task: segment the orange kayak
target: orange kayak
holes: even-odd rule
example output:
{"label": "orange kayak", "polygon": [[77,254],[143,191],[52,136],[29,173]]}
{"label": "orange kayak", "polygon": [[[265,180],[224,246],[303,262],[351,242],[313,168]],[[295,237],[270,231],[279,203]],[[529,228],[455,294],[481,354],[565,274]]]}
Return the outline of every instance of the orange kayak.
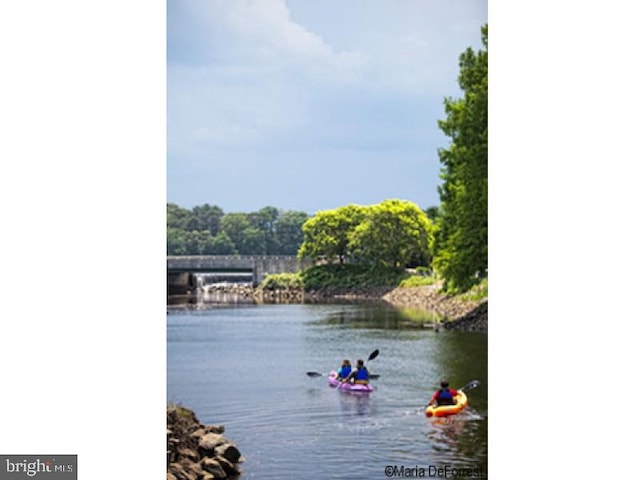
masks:
{"label": "orange kayak", "polygon": [[454,398],[456,402],[454,405],[446,405],[436,406],[430,405],[425,408],[425,415],[428,417],[441,417],[453,415],[458,413],[464,409],[468,404],[468,400],[466,395],[463,391],[459,390],[457,395]]}

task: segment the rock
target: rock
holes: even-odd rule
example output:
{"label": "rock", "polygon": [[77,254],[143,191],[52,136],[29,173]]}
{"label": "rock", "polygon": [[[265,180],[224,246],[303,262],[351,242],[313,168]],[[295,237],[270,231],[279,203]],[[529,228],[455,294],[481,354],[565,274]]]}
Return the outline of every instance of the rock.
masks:
{"label": "rock", "polygon": [[238,463],[241,455],[238,449],[232,444],[224,444],[219,446],[215,448],[215,453],[216,457],[222,457],[232,463]]}
{"label": "rock", "polygon": [[227,460],[223,457],[219,457],[215,459],[220,463],[226,474],[230,477],[234,477],[238,475],[240,473],[240,469],[235,466],[234,465],[234,464]]}
{"label": "rock", "polygon": [[224,426],[216,425],[207,426],[200,424],[193,412],[182,407],[170,406],[167,410],[167,480],[198,480],[235,479],[239,476],[241,471],[237,463],[244,460],[236,446],[221,434],[224,430]]}
{"label": "rock", "polygon": [[221,465],[219,461],[209,458],[205,458],[200,463],[203,470],[213,475],[214,478],[218,479],[222,479],[227,478],[227,474]]}
{"label": "rock", "polygon": [[208,433],[201,437],[198,443],[198,449],[201,454],[205,456],[214,456],[214,451],[216,446],[223,444],[226,440],[222,435],[213,433]]}

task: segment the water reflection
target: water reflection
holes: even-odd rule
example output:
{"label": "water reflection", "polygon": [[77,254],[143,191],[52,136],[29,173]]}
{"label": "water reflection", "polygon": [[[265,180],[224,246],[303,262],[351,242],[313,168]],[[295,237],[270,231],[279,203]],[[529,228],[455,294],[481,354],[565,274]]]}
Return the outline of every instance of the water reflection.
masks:
{"label": "water reflection", "polygon": [[360,416],[370,414],[370,393],[364,392],[358,392],[338,391],[337,393],[340,398],[340,410],[342,415],[347,417],[355,414]]}
{"label": "water reflection", "polygon": [[398,309],[384,302],[375,302],[369,301],[354,308],[344,308],[332,313],[321,319],[317,320],[316,324],[333,325],[341,325],[356,328],[366,329],[371,328],[394,330],[403,329],[419,329],[436,327],[443,317],[433,312],[413,309]]}

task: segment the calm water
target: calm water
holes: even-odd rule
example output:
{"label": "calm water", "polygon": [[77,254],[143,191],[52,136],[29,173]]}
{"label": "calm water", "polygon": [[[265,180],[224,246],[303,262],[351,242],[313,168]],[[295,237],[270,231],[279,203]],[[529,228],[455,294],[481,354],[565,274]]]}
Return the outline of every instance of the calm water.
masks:
{"label": "calm water", "polygon": [[[169,313],[167,337],[167,400],[192,409],[203,424],[224,424],[226,436],[236,444],[246,459],[243,465],[243,479],[384,479],[386,466],[425,468],[428,478],[448,478],[444,476],[428,476],[438,466],[482,468],[486,479],[487,459],[487,335],[482,333],[436,332],[410,327],[400,312],[379,306],[347,305],[255,305]],[[377,390],[365,396],[338,392],[329,387],[326,378],[308,378],[306,371],[328,372],[337,367],[343,358],[366,358],[376,348],[381,354],[368,364],[370,372],[381,376],[373,382]],[[458,415],[444,419],[426,419],[423,408],[442,376],[448,377],[453,388],[458,388],[475,378],[483,384],[469,393],[469,408]]]}

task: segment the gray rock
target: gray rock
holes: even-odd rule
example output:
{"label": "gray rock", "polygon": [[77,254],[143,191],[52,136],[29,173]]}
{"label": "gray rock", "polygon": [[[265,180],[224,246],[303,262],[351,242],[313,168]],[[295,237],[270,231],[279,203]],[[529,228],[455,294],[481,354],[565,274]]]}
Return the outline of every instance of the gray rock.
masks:
{"label": "gray rock", "polygon": [[201,437],[198,443],[198,448],[201,453],[207,456],[213,456],[215,447],[224,443],[225,443],[225,439],[222,435],[213,433],[207,433]]}
{"label": "gray rock", "polygon": [[207,472],[217,479],[222,479],[227,478],[227,474],[221,465],[219,461],[209,458],[205,458],[199,463],[204,471]]}

